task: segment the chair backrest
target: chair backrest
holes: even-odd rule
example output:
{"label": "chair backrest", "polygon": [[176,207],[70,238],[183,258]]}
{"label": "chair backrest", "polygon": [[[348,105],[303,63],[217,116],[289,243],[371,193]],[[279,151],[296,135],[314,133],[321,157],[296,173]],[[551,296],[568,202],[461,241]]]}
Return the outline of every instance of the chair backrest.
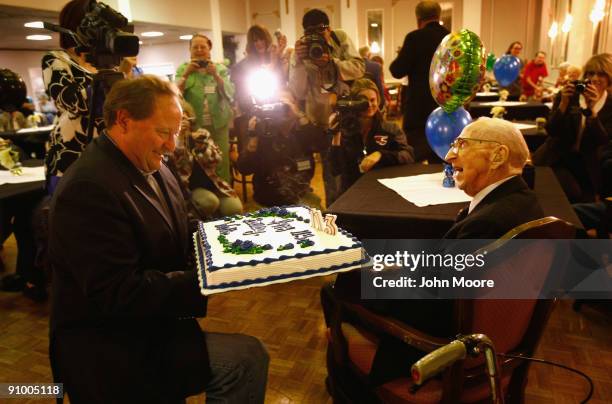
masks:
{"label": "chair backrest", "polygon": [[[485,248],[489,255],[498,253],[504,258],[494,266],[492,273],[506,283],[516,285],[519,281],[521,288],[532,288],[531,295],[539,294],[546,284],[551,268],[555,265],[562,265],[566,258],[568,249],[563,242],[551,242],[552,239],[573,239],[576,234],[576,228],[569,223],[554,217],[547,217],[523,224],[513,229]],[[520,299],[515,300],[505,299],[478,299],[463,303],[472,306],[464,310],[467,314],[461,327],[462,331],[483,333],[493,340],[498,352],[508,352],[520,346],[531,351],[537,343],[545,324],[543,320],[551,309],[551,300]],[[534,241],[518,247],[508,241],[518,239],[531,239]]]}

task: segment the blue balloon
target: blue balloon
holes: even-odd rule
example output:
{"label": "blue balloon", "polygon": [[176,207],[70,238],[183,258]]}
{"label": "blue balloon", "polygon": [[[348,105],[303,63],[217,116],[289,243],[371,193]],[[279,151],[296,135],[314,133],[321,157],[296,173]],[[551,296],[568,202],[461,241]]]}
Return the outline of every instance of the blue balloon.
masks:
{"label": "blue balloon", "polygon": [[498,82],[502,87],[506,87],[513,83],[519,75],[521,68],[521,63],[520,59],[514,56],[510,55],[505,55],[499,58],[498,58],[494,65],[493,69],[495,77]]}
{"label": "blue balloon", "polygon": [[461,132],[472,120],[471,116],[462,106],[451,113],[447,113],[440,107],[432,112],[427,119],[425,131],[428,142],[435,153],[443,160],[450,148],[450,145]]}

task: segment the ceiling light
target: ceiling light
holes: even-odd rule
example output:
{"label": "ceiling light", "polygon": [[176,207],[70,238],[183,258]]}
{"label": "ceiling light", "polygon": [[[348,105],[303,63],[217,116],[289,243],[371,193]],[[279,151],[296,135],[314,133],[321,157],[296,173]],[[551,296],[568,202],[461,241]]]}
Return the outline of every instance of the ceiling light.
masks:
{"label": "ceiling light", "polygon": [[46,40],[50,40],[53,38],[49,35],[29,35],[25,37],[27,40],[42,41]]}
{"label": "ceiling light", "polygon": [[179,38],[179,39],[184,40],[191,40],[193,36],[194,35],[188,34],[190,35],[181,35]]}
{"label": "ceiling light", "polygon": [[370,26],[373,27],[378,27],[378,23],[371,23]]}
{"label": "ceiling light", "polygon": [[163,32],[155,31],[149,31],[147,32],[142,32],[141,35],[145,37],[159,37],[164,35],[164,33]]}
{"label": "ceiling light", "polygon": [[34,21],[30,22],[26,22],[24,25],[24,27],[31,28],[36,28],[40,29],[44,28],[43,23],[42,21]]}

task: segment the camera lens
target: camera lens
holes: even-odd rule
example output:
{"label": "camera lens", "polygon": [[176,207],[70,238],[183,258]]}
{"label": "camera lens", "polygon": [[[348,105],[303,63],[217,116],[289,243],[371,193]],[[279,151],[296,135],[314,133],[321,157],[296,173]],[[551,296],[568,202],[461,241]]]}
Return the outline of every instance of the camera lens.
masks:
{"label": "camera lens", "polygon": [[315,43],[310,46],[309,53],[309,55],[311,59],[319,59],[323,56],[324,52],[323,48],[320,44],[316,43]]}

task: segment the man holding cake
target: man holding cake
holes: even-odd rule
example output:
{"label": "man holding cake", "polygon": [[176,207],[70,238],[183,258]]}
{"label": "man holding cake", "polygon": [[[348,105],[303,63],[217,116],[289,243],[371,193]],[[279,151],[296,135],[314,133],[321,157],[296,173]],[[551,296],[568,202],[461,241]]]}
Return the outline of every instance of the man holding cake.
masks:
{"label": "man holding cake", "polygon": [[49,251],[53,274],[53,301],[50,328],[50,356],[55,382],[61,382],[72,403],[146,402],[151,403],[178,402],[188,396],[205,391],[208,400],[236,403],[260,403],[264,401],[267,377],[268,355],[261,343],[251,336],[203,332],[195,318],[205,316],[207,299],[201,295],[196,274],[188,257],[191,241],[184,200],[176,180],[162,161],[162,156],[174,150],[182,113],[177,92],[173,86],[153,76],[144,75],[133,80],[117,82],[107,96],[104,109],[107,132],[98,137],[67,172],[55,193],[51,206]]}

